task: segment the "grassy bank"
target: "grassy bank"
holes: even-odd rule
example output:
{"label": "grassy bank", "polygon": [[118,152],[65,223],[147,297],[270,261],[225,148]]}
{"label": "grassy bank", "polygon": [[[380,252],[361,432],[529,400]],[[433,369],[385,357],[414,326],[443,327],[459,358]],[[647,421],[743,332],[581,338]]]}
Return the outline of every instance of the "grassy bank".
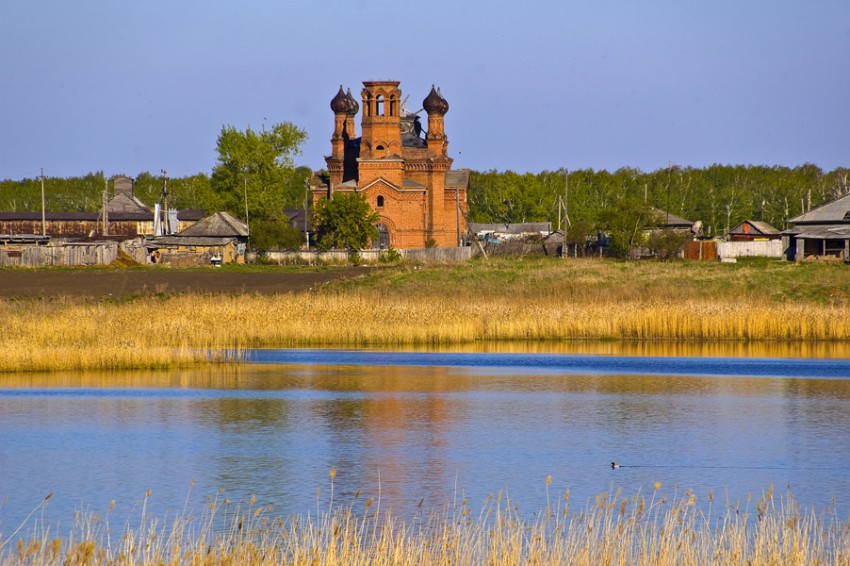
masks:
{"label": "grassy bank", "polygon": [[175,367],[207,362],[207,350],[232,351],[247,347],[456,345],[479,341],[555,341],[578,340],[663,341],[759,341],[850,342],[850,271],[843,265],[756,261],[737,264],[629,262],[586,260],[517,259],[469,263],[457,266],[376,268],[367,275],[351,280],[334,282],[314,290],[273,296],[205,294],[150,295],[115,299],[58,298],[3,300],[0,304],[0,371]]}
{"label": "grassy bank", "polygon": [[821,517],[799,509],[790,496],[775,500],[771,492],[747,505],[715,505],[711,499],[700,506],[691,492],[667,498],[656,484],[655,493],[625,498],[615,494],[602,494],[577,511],[570,509],[569,493],[530,519],[518,513],[511,502],[495,497],[476,515],[463,505],[407,522],[383,514],[372,500],[345,509],[322,512],[315,517],[274,517],[269,509],[252,504],[242,512],[226,504],[211,504],[202,517],[178,516],[168,522],[142,515],[137,526],[110,525],[110,519],[87,515],[79,516],[70,532],[60,534],[37,524],[25,534],[0,533],[0,564],[47,565],[131,564],[136,565],[203,564],[237,565],[290,564],[423,566],[453,564],[474,565],[565,564],[588,565],[610,564],[647,565],[663,564],[694,565],[805,565],[850,563],[850,524],[835,517]]}

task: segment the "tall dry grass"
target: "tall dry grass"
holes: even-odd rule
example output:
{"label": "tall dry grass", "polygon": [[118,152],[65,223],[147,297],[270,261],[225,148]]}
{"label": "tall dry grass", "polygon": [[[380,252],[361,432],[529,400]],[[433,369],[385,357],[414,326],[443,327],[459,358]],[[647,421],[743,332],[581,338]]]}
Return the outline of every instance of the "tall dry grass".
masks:
{"label": "tall dry grass", "polygon": [[790,495],[776,501],[771,490],[750,508],[733,505],[715,508],[712,500],[702,507],[691,492],[667,497],[657,489],[651,494],[625,498],[616,493],[602,494],[577,511],[570,510],[569,493],[531,518],[521,515],[511,501],[494,497],[475,515],[465,504],[407,522],[381,512],[371,499],[357,511],[352,507],[321,512],[315,517],[275,517],[269,509],[251,502],[244,511],[222,502],[212,502],[200,518],[182,514],[169,521],[143,514],[137,525],[114,525],[91,514],[79,515],[69,533],[60,535],[44,525],[34,525],[25,535],[0,535],[0,565],[156,565],[209,564],[249,566],[267,564],[373,566],[484,565],[557,564],[596,565],[602,564],[647,565],[806,565],[850,563],[850,524],[831,516],[820,518],[799,508]]}
{"label": "tall dry grass", "polygon": [[590,262],[532,264],[508,263],[443,268],[380,270],[370,277],[309,292],[271,296],[245,295],[204,295],[148,296],[119,301],[57,299],[0,301],[0,371],[176,367],[208,362],[211,351],[219,361],[249,347],[340,346],[413,346],[459,344],[484,341],[620,340],[625,341],[749,341],[850,342],[850,287],[845,272],[811,273],[825,280],[797,288],[790,265],[778,273],[779,288],[762,288],[763,280],[754,285],[749,270],[727,273],[702,267]]}

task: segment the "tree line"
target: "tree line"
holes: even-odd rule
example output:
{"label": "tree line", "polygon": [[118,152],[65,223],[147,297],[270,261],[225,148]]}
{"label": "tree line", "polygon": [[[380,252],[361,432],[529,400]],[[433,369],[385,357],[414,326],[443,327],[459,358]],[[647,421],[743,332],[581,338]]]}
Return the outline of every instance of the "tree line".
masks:
{"label": "tree line", "polygon": [[781,230],[789,226],[789,219],[850,192],[850,170],[842,167],[826,173],[811,163],[792,168],[743,165],[715,165],[705,168],[673,166],[647,173],[633,168],[621,168],[614,172],[587,170],[566,171],[562,170],[520,174],[509,171],[471,172],[468,199],[471,221],[488,223],[514,223],[548,221],[565,232],[568,242],[580,247],[598,233],[605,233],[614,253],[622,256],[636,243],[643,228],[659,224],[664,211],[702,225],[702,234],[709,236],[723,235],[744,220],[763,221]]}
{"label": "tree line", "polygon": [[[496,223],[551,222],[554,228],[561,227],[573,241],[579,242],[595,232],[626,232],[647,221],[659,209],[693,221],[701,221],[705,235],[722,235],[743,220],[762,220],[780,229],[788,228],[788,219],[850,192],[850,169],[840,168],[827,172],[810,163],[795,167],[736,165],[715,165],[705,168],[671,166],[651,172],[625,167],[612,172],[603,170],[547,171],[521,174],[510,171],[471,171],[468,195],[469,219],[475,222]],[[295,159],[308,134],[287,121],[259,131],[223,126],[217,142],[218,157],[212,172],[167,179],[169,208],[199,209],[209,213],[222,210],[249,221],[254,241],[266,247],[300,244],[299,235],[285,228],[288,220],[283,211],[311,206],[308,185],[314,173],[309,168],[296,166]],[[104,189],[111,184],[102,170],[79,177],[44,179],[46,211],[89,212],[101,208]],[[41,178],[18,180],[0,180],[0,210],[10,212],[41,210]],[[149,206],[159,201],[163,185],[163,175],[144,171],[134,177],[134,194]]]}
{"label": "tree line", "polygon": [[[509,171],[471,171],[468,199],[470,220],[477,222],[497,223],[550,222],[557,227],[559,215],[565,225],[563,202],[571,223],[601,224],[607,210],[637,207],[644,203],[688,219],[701,221],[707,235],[720,235],[743,220],[762,220],[780,229],[787,228],[787,219],[850,192],[850,169],[840,168],[827,173],[812,165],[795,167],[731,166],[715,165],[705,169],[673,167],[648,173],[626,168],[613,172],[588,170],[570,171],[566,177],[564,170],[520,174]],[[203,173],[185,177],[168,178],[169,205],[177,209],[224,210],[243,219],[247,200],[249,219],[281,219],[283,209],[303,208],[312,171],[307,167],[289,167],[275,171],[273,179],[241,175],[238,164],[211,176]],[[47,212],[90,212],[100,209],[107,179],[103,171],[97,171],[78,177],[45,179]],[[0,210],[7,212],[41,211],[41,183],[39,178],[0,181]],[[159,200],[163,182],[161,174],[143,172],[133,177],[135,194],[143,203],[152,204]]]}
{"label": "tree line", "polygon": [[[693,221],[701,221],[706,235],[721,235],[745,219],[764,221],[780,229],[786,228],[788,219],[850,192],[850,169],[840,168],[826,173],[814,165],[806,164],[796,168],[734,165],[714,165],[703,169],[673,166],[647,173],[633,168],[622,168],[612,173],[603,170],[549,171],[520,174],[509,171],[471,172],[468,199],[471,219],[477,222],[513,223],[547,221],[557,226],[560,204],[565,203],[570,222],[602,227],[613,211],[639,208],[645,204]],[[564,207],[560,207],[561,221],[564,226]]]}

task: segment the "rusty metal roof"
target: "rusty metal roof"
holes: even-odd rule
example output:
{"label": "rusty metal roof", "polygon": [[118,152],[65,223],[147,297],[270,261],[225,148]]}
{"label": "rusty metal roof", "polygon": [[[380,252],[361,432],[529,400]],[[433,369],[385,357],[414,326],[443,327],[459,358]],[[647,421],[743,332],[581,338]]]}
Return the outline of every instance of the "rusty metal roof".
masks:
{"label": "rusty metal roof", "polygon": [[845,223],[850,224],[850,193],[833,201],[818,207],[810,211],[790,219],[789,222],[793,224],[812,224],[835,223]]}
{"label": "rusty metal roof", "polygon": [[806,225],[800,226],[787,230],[781,233],[788,235],[793,235],[800,239],[825,240],[845,240],[850,239],[850,224],[828,224],[824,225]]}
{"label": "rusty metal roof", "polygon": [[[781,234],[779,230],[767,223],[762,221],[745,220],[730,230],[728,234],[755,235],[776,235]],[[745,231],[743,227],[747,223],[756,230],[754,231]]]}
{"label": "rusty metal roof", "polygon": [[469,228],[473,233],[490,232],[504,234],[511,234],[515,235],[522,234],[547,233],[551,232],[551,222],[541,222],[537,223],[529,222],[527,223],[469,223]]}
{"label": "rusty metal roof", "polygon": [[119,193],[107,203],[106,208],[109,215],[120,213],[137,213],[151,215],[152,211],[136,197],[125,193]]}
{"label": "rusty metal roof", "polygon": [[196,246],[200,247],[207,246],[224,246],[229,244],[235,240],[236,236],[204,237],[198,237],[174,235],[148,238],[146,246],[152,248],[163,246]]}
{"label": "rusty metal roof", "polygon": [[210,237],[247,237],[249,234],[247,225],[226,212],[218,212],[201,220],[179,233],[179,237],[191,236]]}
{"label": "rusty metal roof", "polygon": [[660,218],[659,226],[670,228],[677,227],[686,228],[690,228],[693,226],[694,222],[657,208],[653,208],[653,210]]}

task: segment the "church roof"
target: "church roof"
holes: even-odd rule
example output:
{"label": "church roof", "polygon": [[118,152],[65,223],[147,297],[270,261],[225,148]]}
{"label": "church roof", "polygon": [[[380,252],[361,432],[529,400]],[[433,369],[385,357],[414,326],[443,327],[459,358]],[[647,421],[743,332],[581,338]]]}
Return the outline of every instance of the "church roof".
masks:
{"label": "church roof", "polygon": [[419,148],[423,148],[427,147],[425,140],[412,132],[402,133],[402,147]]}
{"label": "church roof", "polygon": [[450,170],[446,172],[445,184],[446,188],[457,189],[467,189],[469,182],[469,175],[470,173],[468,169],[461,169],[459,170]]}
{"label": "church roof", "polygon": [[445,115],[448,111],[449,107],[448,103],[439,90],[432,84],[432,88],[427,97],[423,101],[423,107],[428,114],[432,114]]}
{"label": "church roof", "polygon": [[403,179],[403,187],[411,189],[423,189],[428,188],[422,184],[407,178]]}
{"label": "church roof", "polygon": [[341,84],[338,92],[331,101],[330,104],[331,109],[336,113],[341,113],[347,111],[348,107],[348,101],[344,90]]}

